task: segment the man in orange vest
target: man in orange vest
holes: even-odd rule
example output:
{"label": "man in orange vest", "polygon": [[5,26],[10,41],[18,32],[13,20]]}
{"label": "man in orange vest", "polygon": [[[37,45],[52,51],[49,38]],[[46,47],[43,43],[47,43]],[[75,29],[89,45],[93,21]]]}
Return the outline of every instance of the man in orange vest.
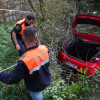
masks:
{"label": "man in orange vest", "polygon": [[37,38],[37,34],[36,36],[35,28],[30,26],[29,26],[24,29],[24,33],[22,37],[23,40],[25,44],[27,49],[26,51],[20,58],[17,65],[12,72],[8,73],[3,73],[5,72],[0,73],[0,81],[5,82],[3,83],[10,84],[17,83],[21,80],[24,79],[27,89],[30,91],[30,95],[32,96],[33,100],[43,100],[42,90],[43,91],[49,84],[50,86],[51,80],[51,78],[49,70],[49,56],[47,47],[45,45],[41,45],[37,43],[36,44]]}
{"label": "man in orange vest", "polygon": [[[16,48],[19,52],[19,56],[20,56],[24,53],[24,49],[23,44],[24,44],[22,39],[23,31],[27,26],[35,27],[33,25],[35,17],[33,17],[35,16],[31,14],[29,15],[25,18],[21,20],[20,20],[16,23],[14,28],[11,33],[11,37],[14,44]],[[38,38],[37,42],[40,42]]]}

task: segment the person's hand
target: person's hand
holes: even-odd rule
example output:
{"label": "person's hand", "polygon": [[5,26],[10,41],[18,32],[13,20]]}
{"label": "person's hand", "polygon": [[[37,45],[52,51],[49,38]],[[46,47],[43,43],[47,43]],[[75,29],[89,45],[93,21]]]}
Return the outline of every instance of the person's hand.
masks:
{"label": "person's hand", "polygon": [[16,45],[16,49],[19,51],[21,49],[19,45]]}

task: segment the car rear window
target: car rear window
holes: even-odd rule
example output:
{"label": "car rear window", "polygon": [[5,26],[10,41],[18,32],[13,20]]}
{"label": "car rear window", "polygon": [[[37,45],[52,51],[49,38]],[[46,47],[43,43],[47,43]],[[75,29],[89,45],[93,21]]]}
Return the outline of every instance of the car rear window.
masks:
{"label": "car rear window", "polygon": [[77,24],[76,29],[77,31],[81,33],[85,33],[89,34],[92,33],[99,36],[100,38],[100,27],[94,25],[88,24]]}

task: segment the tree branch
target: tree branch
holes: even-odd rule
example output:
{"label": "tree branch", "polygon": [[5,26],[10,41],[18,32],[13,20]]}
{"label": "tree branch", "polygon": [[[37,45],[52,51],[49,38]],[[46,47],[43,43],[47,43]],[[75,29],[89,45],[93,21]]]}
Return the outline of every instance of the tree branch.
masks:
{"label": "tree branch", "polygon": [[28,0],[29,3],[33,11],[36,12],[34,5],[32,0]]}

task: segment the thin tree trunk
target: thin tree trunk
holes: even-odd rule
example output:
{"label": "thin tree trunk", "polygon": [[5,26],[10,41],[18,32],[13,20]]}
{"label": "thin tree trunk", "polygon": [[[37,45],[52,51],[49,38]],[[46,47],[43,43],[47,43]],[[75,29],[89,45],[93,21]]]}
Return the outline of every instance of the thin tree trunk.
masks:
{"label": "thin tree trunk", "polygon": [[39,0],[40,5],[40,9],[42,17],[42,21],[44,21],[44,4],[43,0]]}
{"label": "thin tree trunk", "polygon": [[36,12],[34,5],[32,0],[28,0],[29,3],[33,11]]}

